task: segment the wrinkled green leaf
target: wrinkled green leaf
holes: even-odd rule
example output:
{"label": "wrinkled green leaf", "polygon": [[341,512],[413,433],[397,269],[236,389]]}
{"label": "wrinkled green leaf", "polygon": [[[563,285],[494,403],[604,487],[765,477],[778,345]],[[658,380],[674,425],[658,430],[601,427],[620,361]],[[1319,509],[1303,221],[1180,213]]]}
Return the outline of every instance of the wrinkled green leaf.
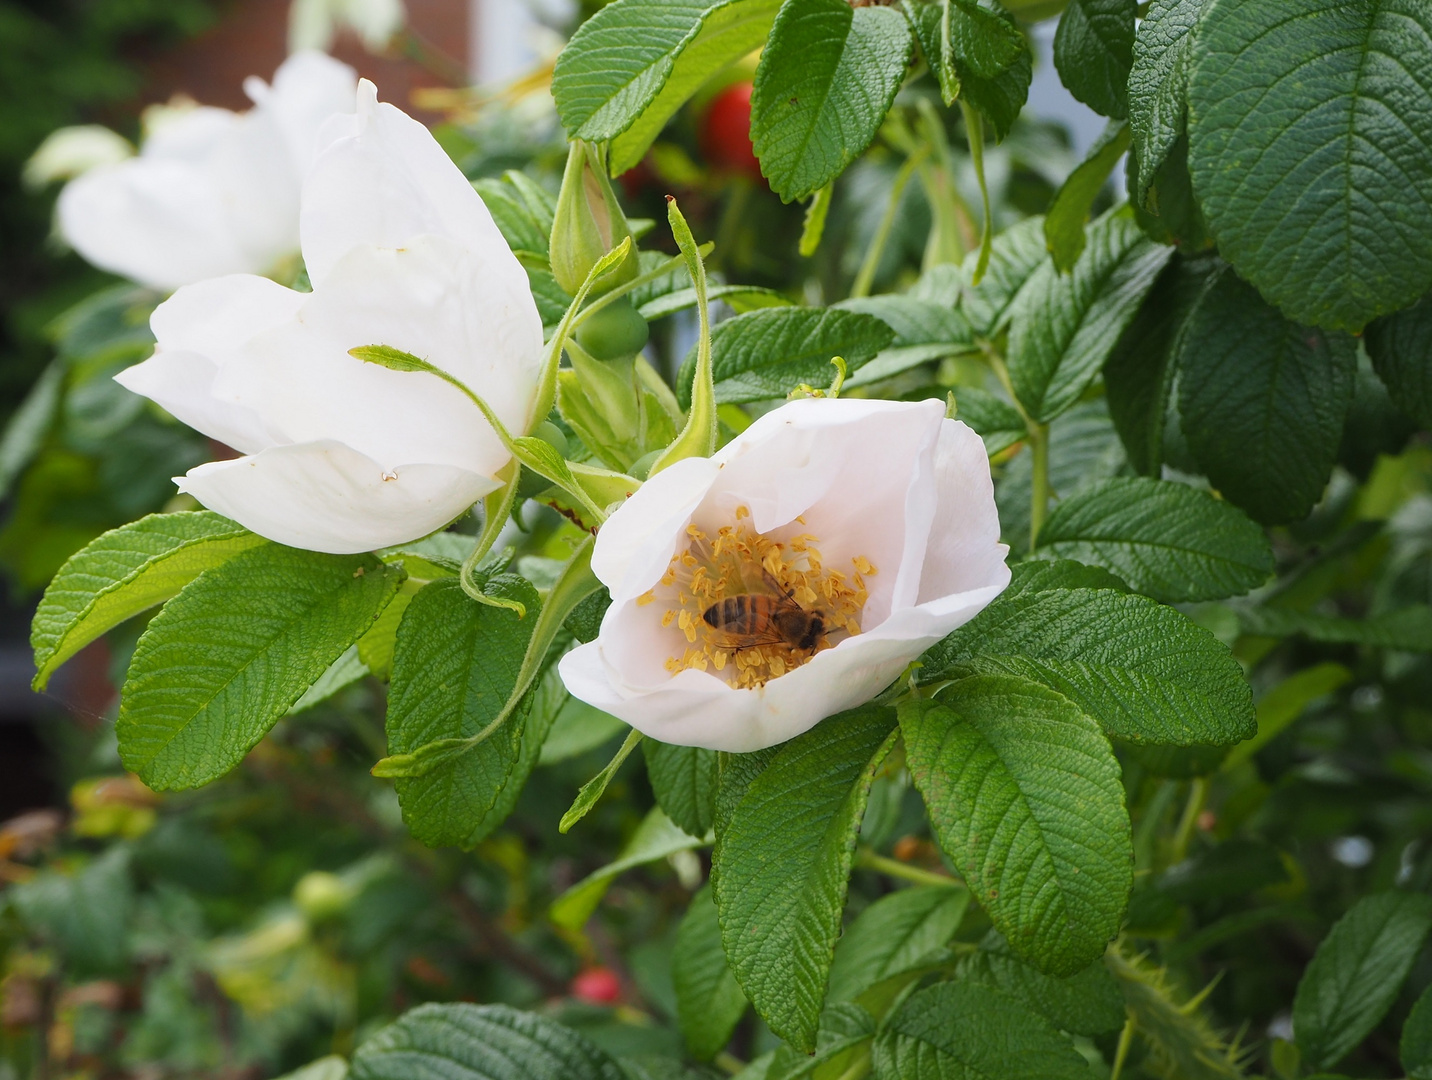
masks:
{"label": "wrinkled green leaf", "polygon": [[151,515],[98,537],[66,562],[47,588],[32,622],[31,641],[36,663],[35,689],[42,690],[57,667],[98,636],[129,618],[172,597],[200,573],[266,541],[231,520],[209,511]]}
{"label": "wrinkled green leaf", "polygon": [[1041,529],[1035,554],[1047,558],[1065,558],[1107,568],[1137,590],[1165,602],[1209,600],[1245,593],[1266,581],[1273,571],[1273,552],[1262,529],[1234,507],[1188,485],[1142,478],[1115,478],[1101,482],[1060,502]]}
{"label": "wrinkled green leaf", "polygon": [[683,832],[658,808],[652,808],[614,861],[599,869],[567,890],[552,903],[549,914],[553,922],[568,929],[577,930],[584,926],[601,901],[613,879],[628,869],[658,860],[676,852],[701,847],[707,842]]}
{"label": "wrinkled green leaf", "polygon": [[1395,406],[1425,428],[1432,427],[1432,300],[1425,299],[1412,307],[1376,320],[1368,325],[1364,338],[1367,351],[1377,374],[1387,388]]}
{"label": "wrinkled green leaf", "polygon": [[658,804],[679,827],[692,835],[704,836],[712,829],[714,822],[715,795],[718,782],[717,759],[714,751],[696,747],[675,746],[648,739],[643,744],[649,780]]}
{"label": "wrinkled green leaf", "polygon": [[905,75],[913,41],[908,24],[901,12],[880,6],[853,8],[842,0],[787,0],[776,17],[756,75],[752,99],[751,133],[754,149],[773,191],[787,202],[803,199],[835,178],[871,144]]}
{"label": "wrinkled green leaf", "polygon": [[[1010,673],[1042,682],[1075,702],[1109,734],[1133,742],[1185,745],[1234,743],[1256,731],[1250,691],[1237,662],[1219,640],[1170,607],[1087,578],[1067,568],[1078,564],[1054,563],[1042,576],[1033,563],[1017,567],[1012,585],[973,620],[927,652],[918,677],[923,681],[980,673]],[[1114,585],[1122,584],[1100,571]]]}
{"label": "wrinkled green leaf", "polygon": [[1087,246],[1069,275],[1061,275],[1050,260],[1037,267],[1012,303],[1008,359],[1010,381],[1023,406],[1036,419],[1047,422],[1074,404],[1099,371],[1172,253],[1172,249],[1151,243],[1126,213],[1110,212],[1087,229]]}
{"label": "wrinkled green leaf", "polygon": [[710,887],[706,885],[694,896],[677,932],[672,968],[678,1011],[678,1024],[690,1055],[700,1061],[708,1061],[727,1045],[747,1006],[746,998],[729,967],[722,947],[720,927]]}
{"label": "wrinkled green leaf", "polygon": [[719,833],[713,857],[713,883],[727,957],[741,987],[770,1028],[800,1050],[812,1051],[843,909],[854,846],[875,770],[889,749],[894,719],[891,709],[867,707],[830,718],[782,746],[762,772],[752,780]]}
{"label": "wrinkled green leaf", "polygon": [[1127,88],[1133,57],[1137,0],[1071,0],[1065,8],[1055,35],[1053,48],[1054,62],[1062,82],[1074,97],[1107,118],[1122,119],[1127,115]]}
{"label": "wrinkled green leaf", "polygon": [[970,893],[952,881],[950,886],[918,886],[893,892],[870,905],[854,920],[837,945],[828,988],[829,1002],[853,1001],[880,982],[928,962],[932,954],[937,954],[952,939],[968,906]]}
{"label": "wrinkled green leaf", "polygon": [[1296,325],[1262,300],[1254,289],[1230,272],[1224,272],[1203,294],[1182,335],[1178,349],[1180,417],[1189,447],[1214,486],[1228,499],[1265,524],[1285,523],[1305,517],[1321,496],[1333,465],[1355,384],[1356,354],[1350,339]]}
{"label": "wrinkled green leaf", "polygon": [[902,705],[899,718],[911,774],[924,799],[937,840],[1015,953],[1051,975],[1071,975],[1095,961],[1118,931],[1132,884],[1132,846],[1118,763],[1097,723],[1066,698],[1028,679],[1001,675],[963,679],[941,692],[938,700],[915,700]]}
{"label": "wrinkled green leaf", "polygon": [[1129,146],[1130,132],[1128,124],[1122,121],[1111,121],[1086,154],[1084,159],[1069,175],[1059,189],[1045,217],[1044,228],[1046,244],[1057,269],[1064,273],[1071,272],[1085,247],[1085,225],[1094,202],[1104,187],[1112,170]]}
{"label": "wrinkled green leaf", "polygon": [[621,1069],[607,1055],[570,1028],[534,1013],[519,1011],[507,1005],[425,1004],[407,1013],[366,1040],[352,1057],[349,1080],[626,1080]]}
{"label": "wrinkled green leaf", "polygon": [[1308,1068],[1329,1069],[1355,1048],[1387,1012],[1418,955],[1432,925],[1432,896],[1402,892],[1384,892],[1363,897],[1340,919],[1320,945],[1298,985],[1293,1007],[1294,1036]]}
{"label": "wrinkled green leaf", "polygon": [[[526,580],[505,573],[485,581],[484,590],[498,597],[523,603],[528,612],[521,619],[513,609],[474,602],[453,579],[434,582],[420,591],[408,605],[396,637],[386,725],[389,755],[408,754],[436,740],[468,738],[483,730],[501,712],[513,688],[541,604],[536,591]],[[499,823],[488,819],[521,751],[526,709],[519,707],[496,732],[464,753],[452,757],[422,777],[397,778],[396,785],[406,825],[416,838],[431,846],[473,847]]]}
{"label": "wrinkled green leaf", "polygon": [[1135,33],[1128,83],[1128,114],[1138,167],[1135,195],[1138,202],[1143,203],[1154,177],[1186,130],[1187,105],[1186,96],[1194,31],[1206,0],[1153,0]]}
{"label": "wrinkled green leaf", "polygon": [[116,730],[122,762],[157,790],[195,787],[217,778],[235,766],[339,656],[371,626],[401,584],[405,573],[368,555],[336,556],[266,544],[239,554],[194,579],[155,616],[138,643],[123,690]]}
{"label": "wrinkled green leaf", "polygon": [[1003,1080],[1089,1080],[1090,1065],[1049,1022],[1019,1001],[989,987],[971,982],[944,982],[913,994],[888,1022],[875,1042],[876,1076],[881,1080],[966,1080],[987,1077]]}
{"label": "wrinkled green leaf", "polygon": [[985,983],[1033,1007],[1060,1030],[1091,1037],[1118,1031],[1125,1021],[1124,1001],[1117,984],[1101,960],[1066,978],[1055,978],[1018,958],[998,931],[991,930],[981,941],[978,951],[961,963],[957,973],[961,979]]}
{"label": "wrinkled green leaf", "polygon": [[1190,161],[1195,189],[1223,256],[1269,300],[1298,322],[1357,332],[1373,318],[1409,304],[1432,286],[1432,8],[1420,0],[1308,0],[1291,8],[1282,0],[1212,0],[1199,25],[1188,89]]}
{"label": "wrinkled green leaf", "polygon": [[[849,371],[854,372],[895,340],[892,328],[871,315],[835,309],[782,307],[757,310],[722,322],[713,329],[711,344],[717,402],[725,404],[782,398],[802,383],[825,387],[835,372],[829,361],[837,354],[845,359]],[[683,407],[688,406],[696,361],[694,348],[683,364],[677,383]]]}

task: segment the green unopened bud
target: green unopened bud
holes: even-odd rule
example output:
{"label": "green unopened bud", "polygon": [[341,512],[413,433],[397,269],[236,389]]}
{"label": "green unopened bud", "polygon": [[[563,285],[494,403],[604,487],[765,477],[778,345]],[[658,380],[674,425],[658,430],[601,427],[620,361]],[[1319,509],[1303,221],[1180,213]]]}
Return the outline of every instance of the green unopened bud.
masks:
{"label": "green unopened bud", "polygon": [[627,298],[622,296],[608,302],[578,325],[575,335],[577,343],[592,356],[600,360],[612,360],[633,356],[645,346],[649,338],[649,326]]}
{"label": "green unopened bud", "polygon": [[[570,294],[575,294],[596,262],[630,235],[629,226],[607,177],[604,160],[596,147],[578,140],[571,143],[550,237],[550,260],[553,273],[561,287]],[[637,257],[634,252],[593,289],[594,296],[635,278],[639,273]]]}

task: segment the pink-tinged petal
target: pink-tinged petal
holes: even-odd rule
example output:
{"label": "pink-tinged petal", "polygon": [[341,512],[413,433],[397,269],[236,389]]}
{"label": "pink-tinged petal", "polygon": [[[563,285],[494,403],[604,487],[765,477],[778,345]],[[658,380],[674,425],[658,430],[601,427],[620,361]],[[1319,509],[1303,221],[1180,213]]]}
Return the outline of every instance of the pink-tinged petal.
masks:
{"label": "pink-tinged petal", "polygon": [[1011,576],[1005,561],[1009,547],[999,542],[1000,528],[986,450],[980,437],[964,423],[948,419],[942,424],[935,468],[936,507],[920,581],[919,599],[923,603],[997,582],[1002,589]]}
{"label": "pink-tinged petal", "polygon": [[201,465],[175,481],[208,508],[231,518],[260,535],[294,547],[339,554],[363,552],[410,541],[442,528],[497,485],[491,479],[447,465],[417,464],[386,471],[376,462],[337,442],[322,442],[270,448],[252,456]]}

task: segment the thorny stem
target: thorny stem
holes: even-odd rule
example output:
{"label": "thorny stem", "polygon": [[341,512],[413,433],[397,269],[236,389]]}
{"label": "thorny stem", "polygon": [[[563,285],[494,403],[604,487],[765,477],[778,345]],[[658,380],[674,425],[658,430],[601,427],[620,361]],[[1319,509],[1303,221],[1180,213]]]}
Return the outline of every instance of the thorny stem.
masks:
{"label": "thorny stem", "polygon": [[855,863],[857,867],[883,873],[888,876],[920,884],[947,887],[960,887],[963,883],[950,875],[927,870],[881,855],[867,847],[862,847],[856,852]]}
{"label": "thorny stem", "polygon": [[927,143],[908,156],[898,171],[892,183],[886,208],[852,286],[850,296],[856,298],[868,296],[877,270],[892,229],[904,191],[911,177],[929,154],[930,148]]}

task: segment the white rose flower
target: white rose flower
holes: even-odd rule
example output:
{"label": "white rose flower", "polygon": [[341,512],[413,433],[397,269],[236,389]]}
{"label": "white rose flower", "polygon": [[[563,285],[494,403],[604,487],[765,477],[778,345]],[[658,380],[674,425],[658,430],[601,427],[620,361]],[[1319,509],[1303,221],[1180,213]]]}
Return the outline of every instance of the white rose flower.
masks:
{"label": "white rose flower", "polygon": [[598,534],[591,566],[613,597],[597,639],[566,654],[559,669],[569,692],[662,742],[746,753],[789,740],[828,716],[871,699],[921,653],[984,608],[1010,581],[982,439],[962,423],[945,419],[942,403],[810,399],[791,402],[762,417],[711,459],[685,459],[658,473],[613,514]]}
{"label": "white rose flower", "polygon": [[438,530],[500,484],[495,475],[510,459],[497,434],[463,392],[434,375],[395,371],[350,357],[352,347],[383,344],[426,358],[483,397],[508,429],[528,430],[542,358],[542,325],[523,271],[475,190],[423,126],[390,104],[379,104],[371,82],[358,87],[358,112],[332,117],[302,192],[302,251],[314,290],[303,294],[257,276],[233,275],[182,288],[156,310],[151,323],[157,339],[155,355],[116,377],[125,386],[156,401],[182,421],[248,455],[198,466],[176,482],[201,503],[276,541],[321,552],[354,553],[401,543]]}
{"label": "white rose flower", "polygon": [[276,71],[272,87],[253,77],[243,87],[256,106],[244,114],[203,106],[185,109],[151,132],[137,157],[94,168],[65,186],[56,205],[60,230],[70,245],[92,264],[162,291],[229,273],[268,273],[299,247],[299,191],[322,125],[334,113],[351,111],[357,77],[350,67],[317,52],[293,55]]}

